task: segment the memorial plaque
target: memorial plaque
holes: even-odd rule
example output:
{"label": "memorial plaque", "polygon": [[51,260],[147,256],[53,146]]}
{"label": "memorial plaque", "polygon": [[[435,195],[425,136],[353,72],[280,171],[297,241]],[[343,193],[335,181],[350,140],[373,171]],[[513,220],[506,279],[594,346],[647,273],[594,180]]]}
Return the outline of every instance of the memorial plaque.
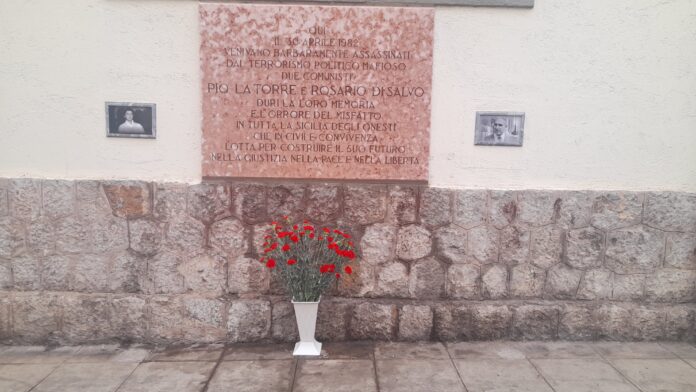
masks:
{"label": "memorial plaque", "polygon": [[428,8],[237,4],[200,4],[200,15],[203,124],[203,176],[208,179],[222,177],[387,180],[427,180],[428,168],[434,10]]}

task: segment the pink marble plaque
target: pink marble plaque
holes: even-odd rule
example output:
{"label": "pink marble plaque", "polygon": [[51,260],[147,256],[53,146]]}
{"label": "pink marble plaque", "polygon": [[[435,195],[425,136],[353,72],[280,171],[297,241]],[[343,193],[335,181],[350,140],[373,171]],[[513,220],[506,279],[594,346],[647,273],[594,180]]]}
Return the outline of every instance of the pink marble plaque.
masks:
{"label": "pink marble plaque", "polygon": [[203,121],[202,168],[204,178],[229,177],[266,178],[428,181],[428,169],[434,11],[430,8],[236,4],[200,4],[200,17]]}

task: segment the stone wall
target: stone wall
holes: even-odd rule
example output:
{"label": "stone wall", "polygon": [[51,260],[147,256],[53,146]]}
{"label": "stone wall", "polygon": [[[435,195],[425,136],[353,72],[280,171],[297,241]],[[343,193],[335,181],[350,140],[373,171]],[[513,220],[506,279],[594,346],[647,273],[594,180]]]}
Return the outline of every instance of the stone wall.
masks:
{"label": "stone wall", "polygon": [[296,340],[292,307],[259,261],[258,239],[266,222],[284,214],[308,219],[317,224],[335,224],[354,235],[361,254],[353,275],[343,281],[321,303],[317,335],[324,340],[367,339],[393,340],[512,339],[539,339],[694,340],[696,312],[696,194],[664,192],[514,191],[457,190],[391,185],[288,183],[261,184],[244,182],[195,185],[119,182],[0,179],[0,341],[7,343],[76,343],[106,341],[184,342]]}

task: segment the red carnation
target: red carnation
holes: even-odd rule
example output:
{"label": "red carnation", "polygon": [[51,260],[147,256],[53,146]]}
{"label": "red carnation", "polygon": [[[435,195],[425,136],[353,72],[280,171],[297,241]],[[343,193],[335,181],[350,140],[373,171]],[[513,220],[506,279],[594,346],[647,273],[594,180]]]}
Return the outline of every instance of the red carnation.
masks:
{"label": "red carnation", "polygon": [[326,233],[330,233],[330,230],[328,228],[324,227],[322,230]]}
{"label": "red carnation", "polygon": [[333,242],[334,238],[330,236],[328,236],[327,239],[329,242]]}
{"label": "red carnation", "polygon": [[293,230],[298,230],[298,225],[294,225],[293,228]]}
{"label": "red carnation", "polygon": [[276,265],[276,263],[274,259],[268,259],[266,266],[271,269],[275,267]]}
{"label": "red carnation", "polygon": [[344,270],[345,270],[346,273],[350,275],[351,273],[352,275],[352,268],[349,266],[345,266]]}
{"label": "red carnation", "polygon": [[310,233],[309,237],[310,239],[314,239],[315,236],[313,232],[311,233]]}
{"label": "red carnation", "polygon": [[293,265],[297,263],[298,262],[294,259],[288,259],[287,262],[288,265]]}
{"label": "red carnation", "polygon": [[285,244],[282,248],[283,249],[281,250],[286,252],[290,250],[290,246],[289,244]]}
{"label": "red carnation", "polygon": [[335,273],[336,279],[340,279],[341,276],[340,273],[336,273],[336,275]]}
{"label": "red carnation", "polygon": [[297,235],[293,235],[292,237],[291,235],[291,240],[295,243],[297,243],[299,241],[299,237]]}
{"label": "red carnation", "polygon": [[310,225],[308,225],[304,226],[304,229],[307,230],[313,231],[314,229],[314,227]]}

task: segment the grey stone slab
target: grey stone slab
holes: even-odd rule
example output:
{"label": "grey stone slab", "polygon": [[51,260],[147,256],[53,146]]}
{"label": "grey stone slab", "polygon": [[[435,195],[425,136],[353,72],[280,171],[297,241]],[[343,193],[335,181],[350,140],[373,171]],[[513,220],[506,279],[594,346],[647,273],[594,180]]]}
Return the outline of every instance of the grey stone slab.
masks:
{"label": "grey stone slab", "polygon": [[696,369],[690,366],[686,363],[678,359],[615,359],[611,361],[617,369],[625,376],[640,388],[644,392],[692,392],[696,390]]}
{"label": "grey stone slab", "polygon": [[203,389],[215,365],[213,362],[193,361],[188,362],[153,362],[143,363],[139,365],[118,390],[118,392],[169,392],[173,391],[182,392],[198,392]]}
{"label": "grey stone slab", "polygon": [[533,392],[554,392],[542,377],[528,360],[512,359],[513,360],[502,359],[464,360],[458,359],[454,361],[461,377],[469,392],[500,391]]}
{"label": "grey stone slab", "polygon": [[461,392],[465,391],[464,387],[456,372],[451,360],[418,360],[397,359],[393,360],[377,360],[377,377],[379,381],[379,388],[381,392],[399,392],[403,391],[416,392],[430,392],[434,391],[443,392],[448,392],[452,391]]}
{"label": "grey stone slab", "polygon": [[65,363],[80,363],[103,362],[133,362],[137,363],[146,359],[149,354],[149,350],[141,347],[137,347],[123,348],[117,345],[92,345],[88,346],[81,346],[75,354],[68,357]]}
{"label": "grey stone slab", "polygon": [[418,359],[422,360],[435,359],[449,359],[449,355],[445,346],[441,343],[418,342],[414,343],[377,343],[375,349],[375,359]]}
{"label": "grey stone slab", "polygon": [[0,365],[0,391],[26,392],[30,390],[53,371],[59,364],[10,364],[8,365]]}
{"label": "grey stone slab", "polygon": [[612,359],[616,358],[627,359],[672,359],[677,357],[657,343],[633,342],[597,342],[592,345],[598,353],[604,357]]}
{"label": "grey stone slab", "polygon": [[377,391],[376,381],[374,377],[374,369],[372,360],[324,360],[322,361],[302,361],[298,363],[293,392],[319,392],[330,391],[334,392],[373,391]]}
{"label": "grey stone slab", "polygon": [[80,347],[61,347],[53,349],[42,346],[10,346],[0,349],[0,364],[16,364],[20,363],[35,364],[59,364],[64,362],[79,351]]}
{"label": "grey stone slab", "polygon": [[469,359],[525,359],[525,355],[514,342],[466,342],[448,343],[447,346],[452,358]]}
{"label": "grey stone slab", "polygon": [[162,348],[153,351],[148,359],[150,361],[157,361],[161,362],[170,361],[217,361],[223,353],[224,346],[221,344],[215,344],[211,345],[170,348]]}
{"label": "grey stone slab", "polygon": [[592,359],[536,359],[531,361],[556,391],[579,392],[638,392],[638,390],[609,364],[600,360]]}
{"label": "grey stone slab", "polygon": [[276,344],[272,345],[268,344],[236,344],[228,346],[222,361],[245,360],[269,360],[292,359],[293,357],[292,352],[294,347],[294,343],[288,343],[286,344]]}
{"label": "grey stone slab", "polygon": [[263,361],[230,361],[220,363],[213,377],[208,386],[208,392],[257,392],[262,391],[272,392],[289,391],[291,387],[295,366],[294,360],[265,360]]}
{"label": "grey stone slab", "polygon": [[688,343],[682,342],[660,342],[659,344],[664,348],[679,357],[686,360],[692,359],[696,360],[696,347]]}
{"label": "grey stone slab", "polygon": [[32,392],[64,392],[68,391],[91,392],[111,392],[116,390],[131,373],[137,365],[136,363],[117,363],[103,362],[101,363],[77,364],[63,364],[56,369],[35,388]]}
{"label": "grey stone slab", "polygon": [[374,343],[369,341],[358,341],[356,342],[353,341],[349,342],[327,342],[322,344],[321,356],[317,357],[308,357],[304,359],[367,359],[372,360],[374,355]]}
{"label": "grey stone slab", "polygon": [[590,344],[578,342],[527,342],[525,343],[519,343],[515,346],[524,353],[527,358],[565,358],[569,359],[578,358],[601,358]]}

